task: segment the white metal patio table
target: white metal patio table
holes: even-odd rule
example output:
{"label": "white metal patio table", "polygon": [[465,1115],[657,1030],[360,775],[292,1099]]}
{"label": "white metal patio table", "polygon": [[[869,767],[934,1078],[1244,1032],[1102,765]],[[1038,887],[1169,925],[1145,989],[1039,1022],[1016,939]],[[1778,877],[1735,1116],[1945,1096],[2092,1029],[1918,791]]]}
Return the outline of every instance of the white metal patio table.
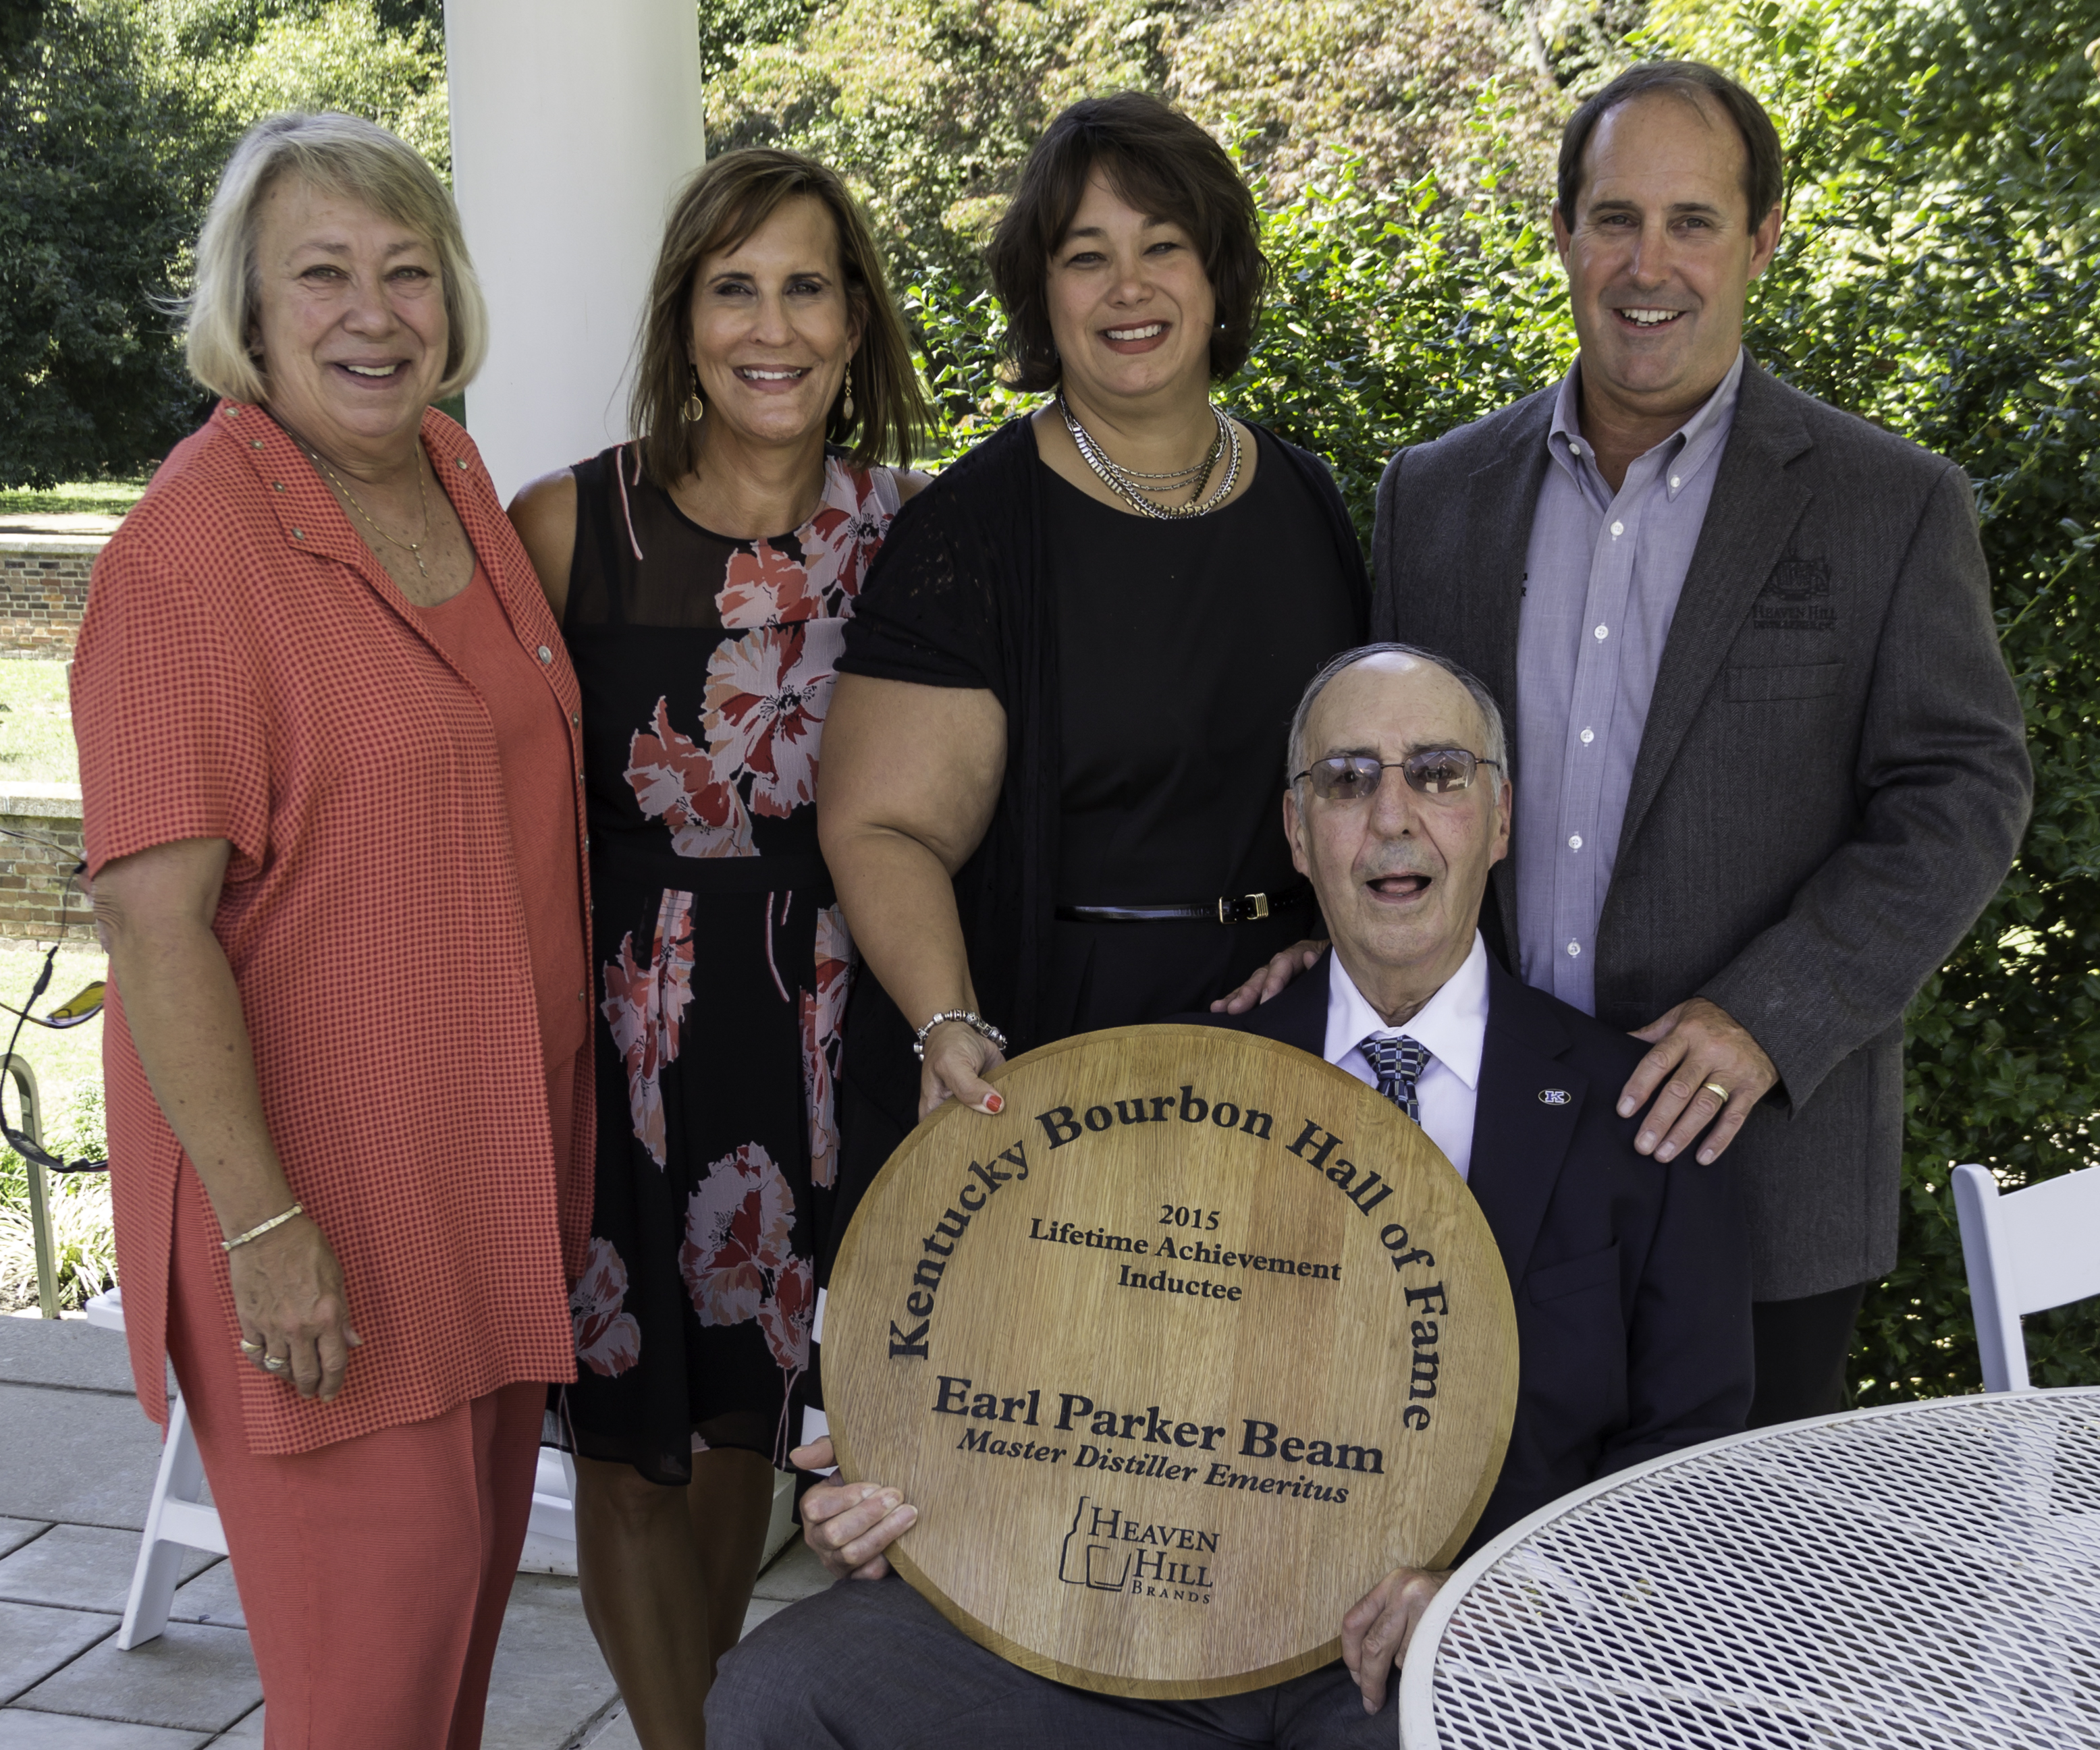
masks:
{"label": "white metal patio table", "polygon": [[2100,1387],[1924,1401],[1798,1422],[1715,1441],[1629,1469],[1553,1503],[1484,1546],[1442,1589],[1420,1624],[1402,1676],[1399,1712],[1405,1750],[2100,1750]]}

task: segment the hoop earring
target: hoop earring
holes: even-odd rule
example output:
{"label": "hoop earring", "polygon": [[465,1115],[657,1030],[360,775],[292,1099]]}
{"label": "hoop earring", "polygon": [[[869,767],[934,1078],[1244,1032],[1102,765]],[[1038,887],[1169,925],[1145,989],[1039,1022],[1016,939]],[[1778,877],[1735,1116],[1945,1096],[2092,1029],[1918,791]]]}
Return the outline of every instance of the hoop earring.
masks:
{"label": "hoop earring", "polygon": [[853,421],[855,413],[855,405],[853,390],[853,367],[849,364],[845,376],[844,396],[840,409],[840,418],[846,422]]}
{"label": "hoop earring", "polygon": [[705,408],[701,395],[696,365],[689,364],[690,390],[683,405],[682,416],[686,423],[699,424],[704,417]]}

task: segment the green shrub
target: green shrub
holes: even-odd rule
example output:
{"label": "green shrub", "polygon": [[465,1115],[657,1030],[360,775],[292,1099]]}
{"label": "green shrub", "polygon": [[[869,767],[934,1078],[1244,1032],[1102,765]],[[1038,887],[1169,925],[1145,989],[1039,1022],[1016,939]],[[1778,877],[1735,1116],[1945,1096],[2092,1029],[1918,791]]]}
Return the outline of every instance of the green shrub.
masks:
{"label": "green shrub", "polygon": [[[108,1175],[103,1172],[45,1175],[60,1307],[75,1311],[116,1281],[115,1242]],[[0,1312],[38,1305],[38,1289],[26,1163],[12,1148],[0,1148]],[[45,1139],[48,1150],[66,1160],[106,1158],[107,1146],[102,1088],[92,1080],[79,1087],[64,1118]],[[15,1113],[12,1087],[7,1090],[11,1117]]]}
{"label": "green shrub", "polygon": [[1166,49],[1169,95],[1221,139],[1243,138],[1248,165],[1261,170],[1278,196],[1295,196],[1305,175],[1339,150],[1362,156],[1369,180],[1380,183],[1436,174],[1446,193],[1463,201],[1476,194],[1470,179],[1480,161],[1474,139],[1484,115],[1499,109],[1521,182],[1542,196],[1550,188],[1560,123],[1573,103],[1517,45],[1497,9],[1469,0],[1238,0],[1230,6],[1189,5]]}
{"label": "green shrub", "polygon": [[1476,170],[1481,199],[1466,207],[1442,202],[1434,177],[1382,190],[1368,187],[1356,159],[1339,158],[1268,217],[1265,243],[1275,271],[1274,285],[1249,363],[1220,393],[1238,411],[1328,459],[1366,546],[1378,480],[1393,452],[1484,416],[1564,372],[1575,343],[1550,239],[1533,200],[1502,196],[1503,169]]}
{"label": "green shrub", "polygon": [[[1915,207],[1899,183],[1857,198],[1846,259],[1818,261],[1811,242],[1781,261],[1760,302],[1754,346],[1791,381],[1959,461],[1975,483],[2004,651],[2024,700],[2036,780],[2036,813],[2018,866],[1966,942],[1912,1007],[1900,1263],[1869,1294],[1854,1376],[1863,1402],[1975,1389],[1979,1376],[1948,1175],[1957,1162],[1984,1162],[2009,1189],[2085,1166],[2093,1158],[2088,1131],[2100,1103],[2100,765],[2093,718],[2100,631],[2093,615],[2095,529],[2100,525],[2100,428],[2093,397],[2100,352],[2100,254],[2034,226],[1998,196],[1933,196]],[[2036,1384],[2100,1382],[2100,1308],[2089,1304],[2031,1320],[2027,1344]]]}
{"label": "green shrub", "polygon": [[867,206],[893,273],[932,275],[938,283],[980,284],[979,245],[1037,134],[1064,106],[1086,95],[1130,87],[1158,90],[1165,77],[1160,46],[1176,23],[1176,8],[1163,0],[835,0],[800,32],[788,0],[734,0],[727,32],[710,34],[708,48],[721,68],[706,89],[708,150],[773,143],[809,153],[838,168]]}
{"label": "green shrub", "polygon": [[[1974,483],[2004,651],[2023,699],[2036,782],[2034,818],[2017,866],[1967,940],[1909,1011],[1905,1153],[1897,1268],[1869,1290],[1850,1374],[1856,1401],[1873,1403],[1979,1390],[1981,1377],[1949,1179],[1954,1164],[1983,1162],[2008,1190],[2088,1166],[2100,1094],[2100,641],[2095,550],[2099,518],[2100,258],[2091,196],[2100,186],[2100,86],[2082,48],[2100,33],[2100,0],[1923,4],[1918,0],[1657,0],[1649,20],[1669,47],[1723,64],[1771,103],[1790,152],[1789,235],[1753,306],[1750,346],[1786,380],[1958,461]],[[2027,1320],[2029,1369],[2038,1386],[2100,1382],[2100,1303],[2087,1302]]]}

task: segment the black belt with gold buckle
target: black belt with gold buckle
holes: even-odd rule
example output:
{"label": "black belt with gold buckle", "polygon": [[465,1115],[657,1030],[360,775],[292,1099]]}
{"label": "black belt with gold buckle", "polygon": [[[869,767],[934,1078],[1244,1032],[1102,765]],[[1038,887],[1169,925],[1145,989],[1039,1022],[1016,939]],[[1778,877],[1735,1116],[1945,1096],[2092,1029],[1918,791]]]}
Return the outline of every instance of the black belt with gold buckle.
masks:
{"label": "black belt with gold buckle", "polygon": [[1058,906],[1054,913],[1058,920],[1088,923],[1132,923],[1187,920],[1212,921],[1223,924],[1249,923],[1267,919],[1273,912],[1304,903],[1311,898],[1310,885],[1302,883],[1274,893],[1256,893],[1235,897],[1222,897],[1212,901],[1181,905],[1136,906]]}

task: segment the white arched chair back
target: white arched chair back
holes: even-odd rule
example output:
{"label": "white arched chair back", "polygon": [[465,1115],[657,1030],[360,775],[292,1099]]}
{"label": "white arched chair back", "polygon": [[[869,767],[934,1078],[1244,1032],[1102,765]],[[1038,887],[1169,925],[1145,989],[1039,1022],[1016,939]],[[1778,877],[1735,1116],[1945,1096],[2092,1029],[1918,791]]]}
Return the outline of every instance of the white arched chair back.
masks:
{"label": "white arched chair back", "polygon": [[2002,1192],[1988,1168],[1965,1164],[1954,1170],[1953,1188],[1987,1392],[2031,1390],[2021,1317],[2100,1294],[2100,1166],[2071,1173],[2012,1192]]}

